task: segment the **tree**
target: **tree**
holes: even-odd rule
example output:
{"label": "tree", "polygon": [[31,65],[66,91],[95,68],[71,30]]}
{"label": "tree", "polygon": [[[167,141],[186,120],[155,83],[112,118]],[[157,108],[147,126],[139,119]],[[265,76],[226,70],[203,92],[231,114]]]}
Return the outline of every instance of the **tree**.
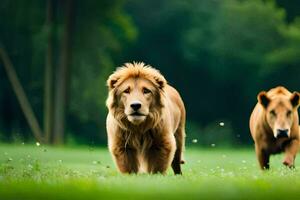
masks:
{"label": "tree", "polygon": [[45,141],[50,144],[51,136],[53,133],[53,111],[54,107],[53,102],[53,62],[54,58],[53,53],[53,28],[54,2],[53,0],[47,0],[47,6],[45,27],[47,34],[47,39],[46,60],[45,64],[44,81],[44,125]]}
{"label": "tree", "polygon": [[0,47],[0,56],[3,62],[3,65],[7,73],[9,79],[11,83],[13,89],[17,97],[22,110],[34,135],[38,142],[43,142],[44,140],[42,136],[43,135],[40,127],[34,113],[26,95],[17,75],[12,63],[11,62],[5,50],[1,45]]}
{"label": "tree", "polygon": [[57,79],[56,82],[55,95],[55,104],[54,108],[55,110],[53,140],[53,144],[61,144],[64,142],[65,124],[66,107],[67,103],[67,98],[70,68],[71,58],[71,36],[73,16],[73,9],[74,9],[72,0],[66,0],[64,7],[64,21],[63,34],[61,40],[60,64],[56,71],[56,75]]}
{"label": "tree", "polygon": [[[123,62],[122,57],[124,47],[135,39],[137,32],[130,17],[123,9],[124,5],[122,1],[113,1],[109,0],[99,1],[64,1],[50,0],[38,2],[33,0],[13,2],[5,0],[0,4],[0,36],[3,41],[7,51],[14,63],[15,68],[32,108],[32,112],[36,112],[36,122],[44,120],[44,142],[60,144],[64,142],[67,132],[71,132],[79,142],[86,141],[104,142],[105,134],[98,134],[104,132],[104,120],[106,111],[105,107],[106,89],[105,82],[108,75],[116,66]],[[3,133],[11,138],[16,134],[12,132],[20,132],[22,137],[30,139],[30,131],[18,111],[18,107],[12,105],[6,108],[11,115],[10,120],[8,115],[4,117],[14,123],[5,123],[0,115],[0,127],[11,127],[11,131]],[[0,101],[13,102],[15,97],[8,94],[9,89],[2,84],[0,87],[1,91],[7,91],[0,95]],[[70,68],[75,63],[76,67]]]}

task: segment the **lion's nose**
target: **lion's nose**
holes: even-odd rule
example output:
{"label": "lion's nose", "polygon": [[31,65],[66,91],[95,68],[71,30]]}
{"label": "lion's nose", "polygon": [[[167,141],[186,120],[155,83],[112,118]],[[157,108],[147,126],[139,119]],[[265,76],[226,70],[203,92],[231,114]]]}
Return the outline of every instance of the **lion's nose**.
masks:
{"label": "lion's nose", "polygon": [[288,137],[288,129],[277,129],[277,136],[275,137],[279,138],[283,138]]}
{"label": "lion's nose", "polygon": [[139,110],[141,107],[141,103],[137,102],[133,102],[130,106],[131,106],[131,108],[135,111]]}

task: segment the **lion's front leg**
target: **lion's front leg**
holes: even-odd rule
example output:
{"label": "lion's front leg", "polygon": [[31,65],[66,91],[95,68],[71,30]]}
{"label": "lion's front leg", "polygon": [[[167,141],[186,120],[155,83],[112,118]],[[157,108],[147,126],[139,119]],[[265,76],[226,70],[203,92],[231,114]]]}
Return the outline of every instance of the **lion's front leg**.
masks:
{"label": "lion's front leg", "polygon": [[170,137],[171,138],[159,141],[154,141],[153,144],[148,150],[145,156],[146,158],[148,168],[148,172],[151,173],[160,173],[165,174],[169,166],[170,166],[174,156],[176,148],[175,139]]}
{"label": "lion's front leg", "polygon": [[297,153],[299,149],[299,143],[298,139],[293,139],[285,148],[285,158],[284,156],[283,164],[289,167],[293,168],[294,166],[294,161]]}
{"label": "lion's front leg", "polygon": [[118,168],[121,173],[137,173],[138,171],[138,167],[139,165],[137,157],[137,150],[132,148],[119,147],[115,147],[112,152],[114,159]]}

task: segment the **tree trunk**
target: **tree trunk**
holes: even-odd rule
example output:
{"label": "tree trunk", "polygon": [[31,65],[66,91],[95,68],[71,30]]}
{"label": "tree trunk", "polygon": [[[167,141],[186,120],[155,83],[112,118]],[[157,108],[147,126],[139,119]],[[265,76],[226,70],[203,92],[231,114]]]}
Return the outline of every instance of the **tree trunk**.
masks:
{"label": "tree trunk", "polygon": [[45,141],[46,143],[50,143],[50,141],[53,129],[53,86],[52,88],[53,80],[53,0],[48,0],[47,3],[47,8],[46,19],[45,28],[47,32],[47,39],[46,60],[45,66],[44,83],[44,123]]}
{"label": "tree trunk", "polygon": [[24,90],[19,80],[15,70],[12,63],[6,52],[2,46],[0,46],[0,57],[2,58],[4,67],[7,73],[9,80],[11,83],[14,91],[17,97],[19,103],[27,121],[31,129],[31,130],[35,137],[38,142],[42,143],[44,142],[42,136],[43,135],[40,127],[34,113],[32,108],[28,100]]}
{"label": "tree trunk", "polygon": [[64,18],[64,28],[61,43],[61,56],[60,65],[57,70],[56,90],[55,103],[55,111],[53,141],[54,144],[62,144],[64,141],[65,126],[66,104],[67,90],[69,74],[69,68],[71,56],[70,46],[71,34],[72,10],[73,12],[73,0],[65,0],[64,11],[65,11]]}

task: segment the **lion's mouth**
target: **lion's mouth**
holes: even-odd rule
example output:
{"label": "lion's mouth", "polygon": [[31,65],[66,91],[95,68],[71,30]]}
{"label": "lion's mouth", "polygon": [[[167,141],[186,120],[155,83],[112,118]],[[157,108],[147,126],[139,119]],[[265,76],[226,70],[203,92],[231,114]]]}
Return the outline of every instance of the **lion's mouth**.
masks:
{"label": "lion's mouth", "polygon": [[135,113],[131,113],[130,116],[145,116],[147,115],[137,112],[133,112]]}

